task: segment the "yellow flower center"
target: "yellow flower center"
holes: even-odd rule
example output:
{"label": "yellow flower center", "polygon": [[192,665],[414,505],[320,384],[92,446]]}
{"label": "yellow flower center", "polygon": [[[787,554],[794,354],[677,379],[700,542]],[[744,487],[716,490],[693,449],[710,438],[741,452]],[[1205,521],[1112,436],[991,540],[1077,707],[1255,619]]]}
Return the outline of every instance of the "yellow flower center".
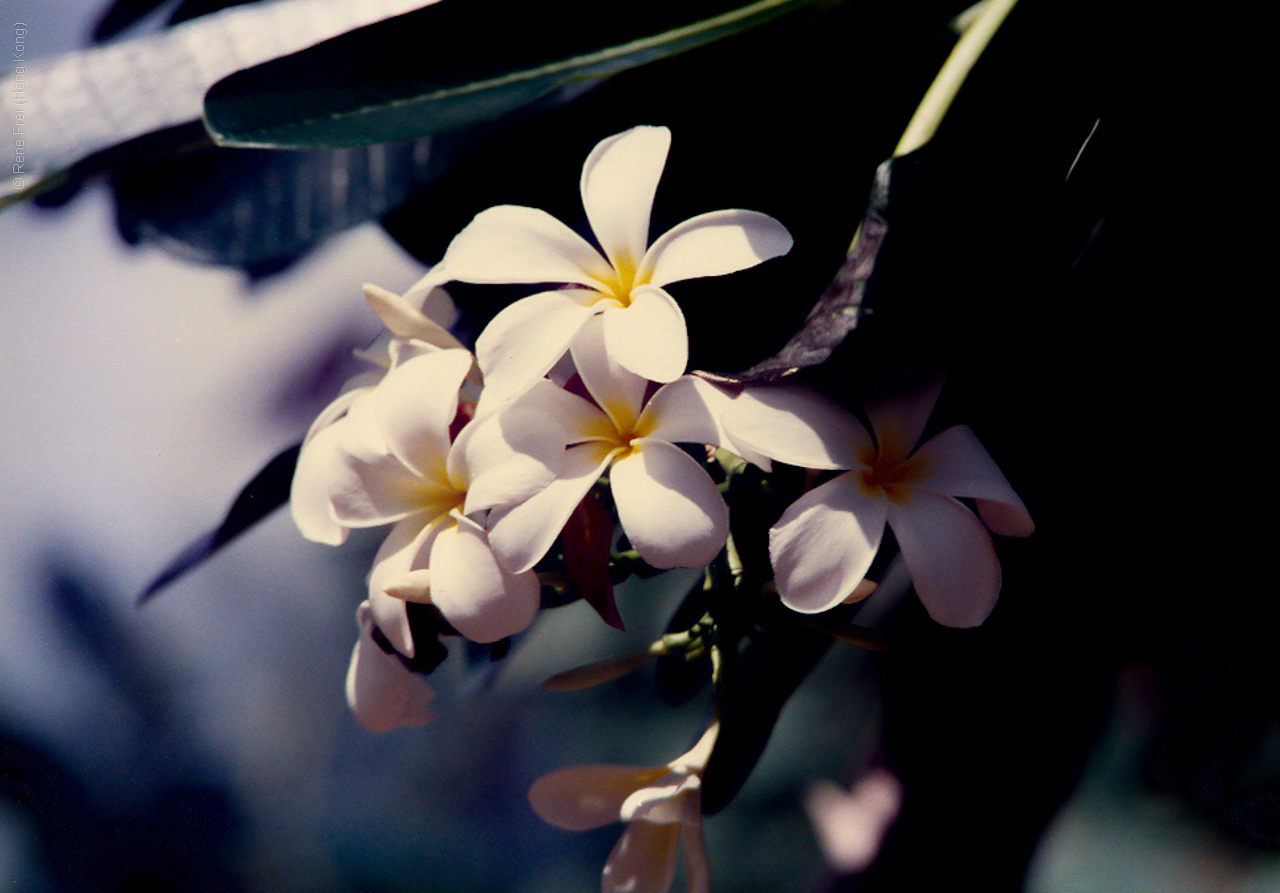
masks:
{"label": "yellow flower center", "polygon": [[629,307],[633,288],[644,283],[636,281],[637,265],[628,257],[623,256],[618,258],[617,266],[612,270],[612,274],[605,281],[610,290],[604,297],[614,299],[623,307]]}
{"label": "yellow flower center", "polygon": [[907,498],[907,487],[920,479],[924,471],[924,463],[914,455],[898,461],[878,453],[863,459],[868,467],[859,472],[864,490],[869,494],[873,494],[877,491],[882,492],[891,502],[902,503]]}

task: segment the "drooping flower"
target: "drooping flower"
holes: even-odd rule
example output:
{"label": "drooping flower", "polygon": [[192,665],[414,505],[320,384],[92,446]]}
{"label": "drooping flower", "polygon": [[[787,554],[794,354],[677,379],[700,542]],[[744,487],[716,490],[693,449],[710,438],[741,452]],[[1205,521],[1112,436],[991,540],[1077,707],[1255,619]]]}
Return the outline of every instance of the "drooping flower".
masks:
{"label": "drooping flower", "polygon": [[[796,499],[770,531],[770,554],[781,599],[792,609],[808,614],[827,610],[842,601],[864,577],[880,545],[886,523],[893,531],[916,592],[935,621],[954,628],[980,625],[993,608],[1000,589],[1002,575],[989,530],[1007,536],[1029,536],[1034,526],[1024,505],[969,427],[953,425],[914,450],[938,396],[940,382],[925,390],[867,407],[874,438],[847,409],[802,386],[748,388],[726,415],[725,427],[735,439],[775,460],[810,469],[846,471]],[[975,499],[977,517],[957,497]]]}
{"label": "drooping flower", "polygon": [[[536,437],[519,453],[507,439],[519,424],[500,428],[498,414],[472,421],[451,437],[459,405],[459,388],[471,367],[472,357],[466,350],[433,350],[396,363],[379,383],[351,403],[343,420],[333,425],[325,451],[298,473],[312,476],[296,486],[326,495],[331,519],[345,529],[395,524],[376,556],[370,579],[370,597],[386,594],[402,599],[431,602],[462,635],[477,642],[492,642],[526,629],[537,611],[540,587],[534,573],[509,573],[496,563],[480,514],[493,505],[485,500],[496,490],[517,496],[539,489],[550,477],[550,471],[538,463]],[[415,656],[403,610],[374,618],[395,648],[407,657]]]}
{"label": "drooping flower", "polygon": [[514,302],[491,321],[476,343],[477,357],[492,399],[505,400],[545,374],[558,361],[587,320],[602,313],[608,352],[623,367],[647,380],[670,382],[685,372],[688,357],[687,334],[683,314],[664,286],[682,280],[733,273],[786,253],[793,243],[787,230],[770,216],[746,210],[724,210],[702,214],[677,225],[649,245],[650,210],[671,142],[668,128],[643,125],[606,139],[593,149],[582,170],[581,193],[588,220],[602,251],[543,210],[518,206],[497,206],[481,212],[453,240],[440,263],[405,296],[412,304],[449,280],[481,284],[546,283],[557,287]]}
{"label": "drooping flower", "polygon": [[[370,369],[351,378],[344,384],[338,397],[319,413],[304,438],[290,494],[290,506],[295,523],[305,538],[328,545],[341,545],[346,539],[349,530],[332,519],[323,469],[333,461],[340,444],[340,424],[347,416],[354,402],[370,391],[397,362],[438,349],[457,349],[463,346],[450,332],[412,306],[403,298],[377,286],[365,284],[363,293],[388,330],[369,349],[356,352],[358,356],[370,365]],[[469,375],[478,382],[478,370],[473,369]]]}
{"label": "drooping flower", "polygon": [[602,876],[603,893],[666,893],[673,883],[680,842],[684,845],[687,887],[690,893],[710,893],[708,862],[702,835],[701,780],[719,728],[714,723],[691,750],[662,767],[596,765],[565,768],[536,780],[528,795],[534,810],[546,822],[571,831],[590,830],[618,820],[629,823],[605,864]]}
{"label": "drooping flower", "polygon": [[433,715],[428,705],[435,695],[422,676],[409,670],[397,656],[386,652],[374,639],[375,622],[372,600],[363,601],[357,611],[357,622],[360,632],[350,660],[345,689],[348,705],[361,725],[373,732],[385,732],[403,726],[413,727],[425,724]]}
{"label": "drooping flower", "polygon": [[542,379],[513,405],[537,420],[547,441],[556,440],[565,447],[554,482],[522,503],[509,499],[489,517],[490,541],[506,568],[516,572],[532,567],[551,546],[575,507],[607,469],[621,525],[638,554],[655,568],[698,567],[710,561],[724,544],[728,530],[728,509],[713,480],[699,463],[675,444],[680,443],[719,445],[723,438],[717,416],[718,407],[730,400],[707,381],[687,376],[662,386],[647,398],[650,382],[622,367],[606,349],[604,321],[590,319],[571,347],[572,360],[589,399]]}

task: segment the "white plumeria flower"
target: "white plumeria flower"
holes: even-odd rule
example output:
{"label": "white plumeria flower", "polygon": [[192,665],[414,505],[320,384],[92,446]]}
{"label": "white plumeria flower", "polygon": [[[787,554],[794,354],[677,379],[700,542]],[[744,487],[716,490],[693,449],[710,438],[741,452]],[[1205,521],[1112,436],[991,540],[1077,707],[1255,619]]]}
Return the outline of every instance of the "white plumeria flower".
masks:
{"label": "white plumeria flower", "polygon": [[[338,424],[345,419],[353,403],[371,390],[395,363],[432,350],[462,348],[461,343],[447,330],[412,306],[403,298],[377,286],[365,284],[364,293],[371,306],[389,331],[367,350],[358,351],[357,355],[374,367],[349,379],[343,386],[340,395],[317,416],[304,438],[291,488],[290,505],[295,523],[305,538],[328,545],[342,545],[349,531],[332,518],[323,473],[315,473],[332,461],[341,439]],[[478,370],[473,369],[468,376],[478,383]]]}
{"label": "white plumeria flower", "polygon": [[595,765],[563,769],[538,779],[528,793],[533,810],[546,822],[571,831],[589,830],[617,821],[630,823],[606,862],[602,877],[603,893],[666,893],[673,883],[680,841],[684,844],[687,886],[690,893],[710,893],[708,860],[702,835],[701,780],[719,728],[714,723],[690,751],[662,767]]}
{"label": "white plumeria flower", "polygon": [[373,638],[375,626],[374,613],[370,600],[363,601],[357,611],[357,623],[361,631],[350,660],[345,689],[348,705],[357,719],[367,730],[381,733],[400,727],[414,727],[423,725],[433,717],[429,704],[435,694],[422,676],[409,670],[396,655],[388,654]]}
{"label": "white plumeria flower", "polygon": [[[1025,506],[968,426],[949,427],[913,452],[938,396],[940,381],[934,387],[867,408],[874,439],[849,411],[803,386],[747,388],[726,415],[725,427],[737,441],[775,460],[810,469],[847,471],[798,498],[770,531],[770,554],[781,599],[789,607],[804,614],[824,611],[843,601],[864,577],[880,545],[886,523],[893,530],[915,590],[935,621],[954,628],[978,626],[993,609],[1001,584],[1000,567],[988,529],[1006,536],[1029,536],[1034,526]],[[980,519],[956,498],[974,498]]]}
{"label": "white plumeria flower", "polygon": [[351,403],[343,422],[332,426],[334,445],[298,473],[316,476],[298,486],[325,492],[333,521],[347,528],[395,524],[375,559],[369,583],[375,622],[399,652],[413,658],[414,648],[402,603],[380,599],[382,595],[434,604],[461,635],[478,642],[493,642],[528,628],[538,608],[540,588],[535,573],[508,573],[496,563],[483,525],[473,516],[491,507],[490,495],[496,491],[521,496],[537,490],[550,480],[551,472],[530,456],[538,454],[532,441],[519,453],[505,439],[519,424],[501,425],[498,414],[470,422],[453,439],[450,432],[458,412],[460,388],[473,360],[466,350],[436,350],[397,363],[376,386]]}
{"label": "white plumeria flower", "polygon": [[477,357],[493,399],[506,400],[549,371],[588,319],[602,313],[609,353],[621,366],[646,379],[669,383],[685,372],[688,357],[687,334],[683,313],[663,286],[686,279],[730,274],[789,252],[793,241],[784,226],[765,214],[742,210],[724,210],[702,214],[677,225],[649,245],[650,210],[671,142],[668,128],[643,125],[606,139],[592,150],[581,173],[581,196],[590,226],[603,252],[545,211],[521,206],[497,206],[481,212],[453,240],[440,263],[405,296],[414,303],[450,280],[481,284],[546,283],[558,286],[515,302],[492,319],[476,343]]}
{"label": "white plumeria flower", "polygon": [[729,405],[729,397],[704,380],[686,376],[660,387],[646,400],[650,382],[621,367],[606,349],[603,320],[589,320],[573,343],[570,353],[589,400],[543,379],[512,404],[531,417],[540,417],[545,439],[565,446],[554,482],[523,503],[507,497],[489,516],[490,541],[505,566],[515,573],[532,567],[548,550],[576,506],[610,465],[610,484],[621,524],[637,553],[655,568],[700,567],[715,558],[728,534],[728,511],[722,496],[706,470],[675,443],[718,445],[724,440],[718,420],[718,408]]}

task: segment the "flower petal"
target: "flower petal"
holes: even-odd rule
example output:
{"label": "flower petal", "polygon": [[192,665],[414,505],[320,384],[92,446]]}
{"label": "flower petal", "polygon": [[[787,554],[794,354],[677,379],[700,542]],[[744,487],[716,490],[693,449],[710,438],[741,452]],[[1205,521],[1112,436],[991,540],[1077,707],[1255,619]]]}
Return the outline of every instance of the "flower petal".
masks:
{"label": "flower petal", "polygon": [[800,613],[816,613],[829,609],[844,600],[863,579],[880,545],[886,520],[887,502],[882,496],[867,494],[856,473],[847,473],[837,477],[803,495],[790,506],[770,531],[770,555],[780,596],[784,604]]}
{"label": "flower petal", "polygon": [[456,523],[444,525],[431,547],[429,567],[431,572],[431,600],[450,623],[465,637],[476,642],[493,642],[527,629],[533,621],[539,606],[540,586],[535,573],[508,574],[498,564],[482,527],[462,517]]}
{"label": "flower petal", "polygon": [[665,290],[654,286],[640,286],[631,292],[630,305],[626,307],[608,307],[603,313],[605,343],[612,359],[635,374],[652,381],[670,382],[684,373],[688,363],[688,336],[684,316],[678,305]]}
{"label": "flower petal", "polygon": [[673,443],[686,443],[719,446],[726,440],[720,416],[731,404],[732,398],[708,381],[690,376],[684,376],[659,388],[646,404],[636,427],[637,434]]}
{"label": "flower petal", "polygon": [[906,504],[890,506],[888,522],[896,537],[915,590],[934,620],[947,627],[968,628],[981,624],[993,608],[1001,586],[1000,566],[990,535],[978,518],[957,500],[925,490],[913,489]]}
{"label": "flower petal", "polygon": [[488,519],[490,544],[501,565],[512,573],[519,573],[530,569],[540,560],[554,542],[573,510],[598,479],[611,461],[615,448],[609,444],[592,442],[567,449],[558,478],[538,494],[519,504],[491,509]]}
{"label": "flower petal", "polygon": [[634,792],[623,802],[620,815],[624,821],[645,821],[657,824],[678,823],[696,825],[701,821],[700,798],[701,777],[695,772],[675,770]]}
{"label": "flower petal", "polygon": [[460,387],[471,367],[472,357],[466,350],[439,350],[404,361],[390,371],[370,396],[376,407],[378,420],[389,450],[409,468],[439,484],[446,483],[445,465],[450,447],[450,427],[457,411]]}
{"label": "flower petal", "polygon": [[375,313],[390,331],[399,338],[421,341],[440,348],[449,349],[463,348],[463,344],[446,329],[428,317],[402,297],[388,290],[372,284],[365,284],[362,291]]}
{"label": "flower petal", "polygon": [[303,444],[291,484],[290,509],[295,523],[302,535],[309,540],[333,546],[342,544],[347,539],[347,528],[334,519],[330,496],[334,479],[341,474],[343,455],[340,449],[341,432],[334,424],[320,429]]}
{"label": "flower petal", "polygon": [[639,415],[648,383],[646,379],[621,366],[616,358],[610,354],[606,337],[607,311],[602,318],[593,318],[584,325],[570,348],[574,365],[585,387],[598,406],[605,411],[618,431],[629,431]]}
{"label": "flower petal", "polygon": [[588,220],[597,239],[615,270],[638,265],[648,246],[650,215],[657,187],[670,148],[671,134],[666,127],[640,126],[604,140],[595,147],[585,162],[581,179],[581,193]]}
{"label": "flower petal", "polygon": [[608,765],[587,765],[558,770],[540,778],[531,786],[528,796],[533,809],[546,822],[569,831],[585,831],[619,821],[622,802],[632,794],[668,772],[667,767],[651,767]]}
{"label": "flower petal", "polygon": [[974,498],[981,518],[993,532],[1007,536],[1028,536],[1034,531],[1034,524],[1025,506],[994,461],[968,426],[954,426],[939,433],[916,452],[923,475],[915,481],[917,486],[941,495]]}
{"label": "flower petal", "polygon": [[[460,281],[479,284],[549,283],[575,283],[608,293],[613,270],[605,258],[582,237],[545,211],[521,206],[503,205],[483,210],[453,239],[432,278],[435,286],[450,281]],[[410,291],[415,296],[433,284],[421,282]]]}
{"label": "flower petal", "polygon": [[734,442],[778,461],[809,469],[849,469],[863,466],[863,457],[874,454],[872,440],[864,428],[848,410],[804,385],[789,384],[772,386],[747,386],[736,399],[723,418],[726,431]]}
{"label": "flower petal", "polygon": [[699,567],[711,561],[724,545],[728,532],[728,509],[714,482],[700,465],[677,447],[659,440],[647,439],[638,442],[636,451],[615,463],[610,475],[611,486],[622,526],[633,546],[646,561],[656,568]]}
{"label": "flower petal", "polygon": [[[326,472],[333,519],[345,527],[370,527],[398,521],[434,508],[430,493],[423,487],[423,479],[406,467],[397,457],[386,454],[361,460],[343,448],[331,453]],[[339,438],[346,432],[334,428]],[[442,506],[445,495],[442,491],[439,495]]]}
{"label": "flower petal", "polygon": [[602,876],[602,893],[668,893],[674,879],[681,825],[675,824],[655,824],[639,821],[629,824],[608,858]]}
{"label": "flower petal", "polygon": [[548,426],[545,414],[522,404],[508,405],[498,412],[472,421],[459,433],[449,457],[451,480],[466,490],[465,515],[501,504],[511,504],[529,498],[550,484],[563,460],[564,442],[554,426]]}
{"label": "flower petal", "polygon": [[424,725],[433,715],[428,705],[434,694],[423,677],[408,670],[395,656],[387,654],[372,639],[373,625],[372,608],[367,601],[360,605],[356,615],[361,632],[353,651],[346,679],[345,692],[348,705],[361,725],[371,732],[380,733],[400,727],[414,727]]}
{"label": "flower petal", "polygon": [[637,273],[636,281],[659,286],[692,278],[723,275],[746,269],[787,253],[792,248],[793,240],[786,228],[772,217],[758,212],[742,210],[721,210],[696,216],[672,228],[649,247]]}
{"label": "flower petal", "polygon": [[938,377],[925,386],[912,392],[900,394],[868,404],[866,410],[882,458],[895,462],[900,461],[910,455],[918,443],[939,396],[944,378]]}
{"label": "flower petal", "polygon": [[483,373],[487,400],[504,400],[514,396],[530,383],[543,377],[564,354],[570,343],[586,321],[597,312],[594,303],[595,293],[580,289],[539,293],[516,301],[499,312],[481,333],[476,343],[477,360]]}
{"label": "flower petal", "polygon": [[415,653],[413,641],[405,611],[405,600],[387,594],[387,589],[406,582],[413,583],[418,579],[410,575],[415,571],[427,568],[432,541],[441,528],[440,519],[434,519],[427,524],[420,515],[399,522],[389,533],[374,558],[368,585],[369,599],[375,622],[395,648],[407,657],[413,657]]}

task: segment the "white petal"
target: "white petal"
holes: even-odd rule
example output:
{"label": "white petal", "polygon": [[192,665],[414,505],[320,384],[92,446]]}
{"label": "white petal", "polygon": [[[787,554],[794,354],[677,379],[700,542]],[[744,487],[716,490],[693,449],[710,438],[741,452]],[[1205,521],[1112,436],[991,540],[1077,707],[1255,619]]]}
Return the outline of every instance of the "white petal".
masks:
{"label": "white petal", "polygon": [[619,820],[622,802],[634,792],[667,773],[667,768],[612,765],[590,765],[561,769],[540,778],[531,786],[528,797],[538,816],[548,823],[570,831],[590,830]]}
{"label": "white petal", "polygon": [[406,612],[406,602],[387,593],[387,588],[401,582],[414,571],[427,568],[431,544],[441,527],[438,518],[431,523],[424,523],[424,519],[415,516],[399,523],[392,529],[375,556],[370,574],[368,599],[372,607],[374,620],[395,648],[407,657],[414,657],[415,650]]}
{"label": "white petal", "polygon": [[919,487],[947,496],[975,498],[980,517],[993,532],[1008,536],[1028,536],[1034,531],[1034,524],[1025,506],[996,464],[968,426],[953,426],[935,436],[917,452],[916,459],[921,462],[923,474],[914,484]]}
{"label": "white petal", "polygon": [[640,820],[660,824],[698,824],[701,819],[699,792],[702,778],[696,773],[685,771],[673,771],[634,792],[622,803],[621,818],[625,821]]}
{"label": "white petal", "polygon": [[659,180],[669,151],[671,135],[666,127],[640,126],[604,140],[595,147],[585,162],[581,179],[582,200],[593,232],[613,266],[619,269],[629,264],[633,269],[644,255],[648,243],[650,214]]}
{"label": "white petal", "polygon": [[366,298],[376,314],[387,328],[399,338],[416,340],[444,349],[463,348],[462,343],[446,329],[428,317],[402,297],[376,285],[364,284],[363,289]]}
{"label": "white petal", "polygon": [[502,566],[512,573],[519,573],[530,569],[539,561],[555,541],[572,511],[599,478],[611,460],[614,448],[608,444],[588,443],[568,449],[558,478],[544,490],[522,503],[509,507],[491,509],[488,520],[490,545]]}
{"label": "white petal", "polygon": [[321,429],[303,444],[291,484],[290,509],[296,525],[303,536],[312,541],[335,546],[345,542],[348,529],[333,518],[330,496],[335,479],[341,475],[342,454],[339,448],[341,432],[332,425]]}
{"label": "white petal", "polygon": [[872,441],[864,428],[849,411],[804,385],[787,384],[772,386],[747,386],[726,413],[723,420],[726,431],[735,442],[750,450],[788,464],[811,469],[845,469],[861,467],[866,459],[875,455]]}
{"label": "white petal", "polygon": [[915,589],[933,619],[947,627],[968,628],[982,624],[994,606],[1001,586],[1000,567],[990,535],[976,516],[956,500],[914,488],[904,504],[891,506],[887,520],[895,535]]}
{"label": "white petal", "polygon": [[501,504],[512,504],[529,498],[549,485],[554,479],[563,460],[564,442],[556,425],[550,423],[544,414],[524,405],[516,404],[489,416],[473,420],[460,433],[450,454],[450,478],[467,490],[463,512],[468,515]]}
{"label": "white petal", "polygon": [[450,427],[457,411],[460,387],[471,367],[472,357],[466,350],[440,350],[405,361],[389,372],[369,398],[376,405],[378,421],[390,451],[410,468],[439,484],[445,483],[445,465],[450,447]]}
{"label": "white petal", "polygon": [[[358,459],[345,450],[334,451],[327,470],[329,500],[333,519],[345,527],[369,527],[395,522],[434,508],[437,502],[443,505],[448,493],[442,491],[431,492],[424,488],[422,479],[394,456],[385,454],[365,460]],[[343,432],[335,428],[340,439]]]}
{"label": "white petal", "polygon": [[844,600],[863,579],[880,545],[886,520],[887,502],[882,496],[868,494],[855,472],[843,474],[803,495],[790,506],[770,531],[770,555],[780,596],[786,606],[803,613],[816,613],[829,609]]}
{"label": "white petal", "polygon": [[452,241],[440,264],[448,278],[437,282],[459,281],[482,284],[525,283],[573,283],[608,292],[613,270],[604,257],[581,236],[545,211],[521,206],[503,205],[483,210]]}
{"label": "white petal", "polygon": [[386,732],[396,728],[421,726],[433,717],[428,705],[434,694],[423,677],[410,671],[395,657],[384,652],[372,639],[373,617],[369,602],[361,603],[357,615],[361,633],[352,654],[345,685],[346,698],[351,710],[363,727],[374,733]]}
{"label": "white petal", "polygon": [[731,397],[709,382],[686,375],[661,387],[646,404],[636,427],[639,435],[675,443],[685,443],[721,446],[726,439],[720,416],[731,404]]}
{"label": "white petal", "polygon": [[[342,393],[320,412],[309,428],[303,442],[305,446],[318,432],[332,425],[345,416],[352,404],[364,394],[370,392],[372,384],[381,379],[381,374],[376,375],[370,380],[367,373],[352,378],[345,384]],[[361,383],[351,388],[352,383],[358,380]]]}
{"label": "white petal", "polygon": [[481,333],[476,343],[477,359],[484,376],[487,400],[504,400],[514,396],[532,381],[542,378],[564,354],[570,343],[586,321],[597,312],[594,303],[597,293],[579,289],[539,293],[516,301],[499,312]]}
{"label": "white petal", "polygon": [[896,395],[867,405],[866,411],[882,457],[898,462],[909,455],[918,443],[939,396],[944,379],[939,377],[917,391]]}
{"label": "white petal", "polygon": [[785,227],[768,215],[746,210],[722,210],[696,216],[672,228],[650,246],[637,274],[637,281],[660,286],[692,278],[723,275],[746,269],[787,253],[794,242]]}
{"label": "white petal", "polygon": [[605,344],[612,359],[640,377],[656,382],[670,382],[684,373],[688,363],[688,336],[684,316],[676,302],[662,288],[642,285],[631,292],[630,305],[626,307],[609,307],[603,312]]}
{"label": "white petal", "polygon": [[489,546],[484,529],[465,518],[453,524],[445,524],[431,547],[429,566],[432,580],[431,599],[447,620],[465,637],[476,642],[493,642],[527,629],[536,615],[539,604],[540,585],[534,573],[508,574],[499,566]]}
{"label": "white petal", "polygon": [[607,348],[605,320],[598,317],[590,320],[584,325],[571,346],[571,353],[574,365],[588,393],[612,420],[617,430],[629,431],[639,415],[648,383],[646,379],[622,367]]}
{"label": "white petal", "polygon": [[630,824],[612,851],[605,865],[602,877],[602,893],[668,893],[674,879],[681,826],[676,824],[655,824],[639,821]]}
{"label": "white petal", "polygon": [[728,532],[728,509],[714,482],[698,463],[678,448],[662,441],[648,439],[639,442],[638,450],[614,464],[609,478],[622,526],[633,546],[648,563],[657,568],[700,567],[710,562],[724,545]]}

